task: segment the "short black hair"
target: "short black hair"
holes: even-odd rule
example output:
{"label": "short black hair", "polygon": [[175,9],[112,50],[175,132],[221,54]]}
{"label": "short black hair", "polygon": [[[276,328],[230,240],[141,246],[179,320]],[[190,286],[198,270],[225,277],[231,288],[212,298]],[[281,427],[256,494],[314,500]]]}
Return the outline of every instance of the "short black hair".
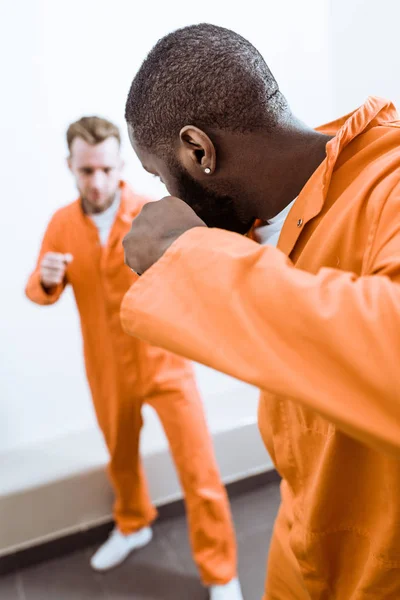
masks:
{"label": "short black hair", "polygon": [[168,149],[179,134],[180,129],[186,125],[194,125],[206,131],[219,130],[229,130],[237,132],[248,132],[264,128],[272,128],[278,121],[287,104],[274,77],[260,53],[251,43],[238,34],[226,28],[204,23],[179,29],[159,40],[144,61],[133,81],[127,98],[125,116],[127,123],[133,128],[135,139],[139,145],[151,150]]}

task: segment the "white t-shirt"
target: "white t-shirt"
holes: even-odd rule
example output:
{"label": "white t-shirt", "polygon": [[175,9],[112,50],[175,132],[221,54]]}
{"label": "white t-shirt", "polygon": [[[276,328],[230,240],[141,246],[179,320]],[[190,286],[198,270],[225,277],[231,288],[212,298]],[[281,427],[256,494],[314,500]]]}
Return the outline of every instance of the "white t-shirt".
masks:
{"label": "white t-shirt", "polygon": [[101,245],[104,246],[106,245],[110,232],[115,220],[119,208],[120,202],[120,195],[118,192],[111,206],[104,211],[100,213],[93,213],[90,217],[96,226],[99,234]]}
{"label": "white t-shirt", "polygon": [[271,245],[276,247],[278,243],[281,232],[285,221],[296,199],[295,199],[282,211],[277,215],[274,218],[270,219],[268,224],[257,228],[254,232],[256,241],[257,241],[262,245]]}

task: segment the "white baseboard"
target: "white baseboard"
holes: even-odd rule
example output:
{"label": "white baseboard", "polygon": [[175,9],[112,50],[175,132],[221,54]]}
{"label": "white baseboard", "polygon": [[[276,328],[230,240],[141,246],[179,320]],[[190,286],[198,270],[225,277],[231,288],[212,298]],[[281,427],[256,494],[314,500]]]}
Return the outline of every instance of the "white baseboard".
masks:
{"label": "white baseboard", "polygon": [[[57,440],[35,449],[19,450],[8,456],[5,472],[13,474],[11,479],[0,486],[0,557],[71,533],[75,533],[110,520],[113,495],[105,474],[106,454],[99,444],[98,433],[91,431],[73,435],[61,442]],[[250,422],[214,434],[213,439],[223,481],[229,483],[273,468],[260,437],[256,423]],[[145,454],[143,460],[149,483],[152,500],[159,506],[181,498],[180,488],[169,452],[165,447]],[[35,468],[48,475],[38,480],[31,475]],[[72,468],[73,461],[79,457],[79,462]],[[21,477],[21,470],[26,472],[27,477]]]}

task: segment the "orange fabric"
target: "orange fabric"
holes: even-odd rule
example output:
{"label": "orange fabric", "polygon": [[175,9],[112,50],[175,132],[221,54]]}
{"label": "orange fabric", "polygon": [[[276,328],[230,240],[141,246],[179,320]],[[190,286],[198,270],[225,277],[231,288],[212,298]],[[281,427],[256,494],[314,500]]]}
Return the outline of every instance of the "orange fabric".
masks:
{"label": "orange fabric", "polygon": [[[119,528],[127,534],[151,522],[156,516],[156,511],[151,504],[139,454],[139,441],[142,422],[141,410],[143,402],[148,402],[157,412],[167,435],[185,496],[194,558],[205,584],[227,583],[236,574],[236,547],[229,506],[225,489],[221,483],[209,433],[206,424],[191,365],[182,358],[128,336],[122,329],[119,314],[121,300],[136,277],[124,263],[122,240],[130,228],[132,220],[140,211],[146,200],[133,194],[127,186],[122,183],[121,205],[107,244],[101,247],[96,226],[82,211],[80,200],[56,212],[44,236],[37,267],[27,283],[26,293],[30,299],[40,304],[50,304],[56,301],[67,283],[72,285],[81,319],[86,369],[99,425],[104,435],[110,454],[109,472],[116,496],[114,515]],[[49,297],[40,285],[39,265],[44,254],[49,251],[71,253],[74,259],[68,267],[65,281]]]}
{"label": "orange fabric", "polygon": [[290,524],[281,505],[278,515],[276,519],[268,555],[267,570],[268,575],[265,593],[262,600],[309,600],[309,596],[305,586],[294,554],[290,546],[289,540],[290,536]]}
{"label": "orange fabric", "polygon": [[[185,233],[127,294],[122,305],[123,328],[138,337],[201,362],[262,388],[258,422],[265,444],[282,477],[282,512],[288,525],[286,537],[309,598],[331,598],[359,600],[400,599],[400,392],[399,373],[400,341],[400,124],[394,106],[382,99],[372,98],[350,116],[322,129],[336,136],[327,144],[327,158],[308,181],[291,210],[284,225],[278,248],[259,246],[249,238],[224,231],[197,228]],[[273,593],[267,583],[267,599],[287,600],[287,596]],[[296,577],[294,566],[288,577]]]}

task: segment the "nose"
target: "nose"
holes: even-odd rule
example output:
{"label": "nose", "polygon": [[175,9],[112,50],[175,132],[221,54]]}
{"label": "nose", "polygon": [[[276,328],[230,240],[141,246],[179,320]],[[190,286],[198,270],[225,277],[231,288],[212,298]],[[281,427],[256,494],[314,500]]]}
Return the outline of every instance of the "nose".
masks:
{"label": "nose", "polygon": [[91,183],[92,183],[93,188],[100,189],[101,189],[105,182],[105,175],[101,169],[96,169],[92,175]]}

